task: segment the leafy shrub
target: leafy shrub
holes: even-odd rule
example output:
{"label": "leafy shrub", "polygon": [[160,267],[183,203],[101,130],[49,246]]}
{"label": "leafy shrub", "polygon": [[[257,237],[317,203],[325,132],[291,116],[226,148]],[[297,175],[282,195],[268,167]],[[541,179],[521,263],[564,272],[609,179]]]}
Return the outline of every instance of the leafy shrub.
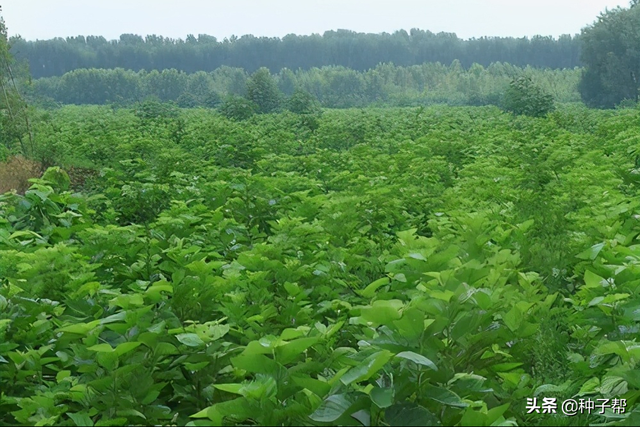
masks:
{"label": "leafy shrub", "polygon": [[258,106],[253,102],[245,98],[232,95],[226,98],[219,110],[221,114],[229,119],[238,121],[242,120],[246,120],[255,115],[258,110]]}
{"label": "leafy shrub", "polygon": [[296,114],[303,114],[316,115],[322,112],[320,105],[316,98],[311,93],[297,88],[292,95],[287,101],[287,109]]}
{"label": "leafy shrub", "polygon": [[507,111],[511,112],[516,115],[525,115],[535,117],[542,117],[554,110],[554,104],[553,97],[538,86],[529,77],[521,76],[511,81],[503,99],[503,108]]}
{"label": "leafy shrub", "polygon": [[203,101],[204,105],[209,108],[215,108],[219,107],[222,102],[222,99],[219,93],[214,91],[210,91],[205,97]]}

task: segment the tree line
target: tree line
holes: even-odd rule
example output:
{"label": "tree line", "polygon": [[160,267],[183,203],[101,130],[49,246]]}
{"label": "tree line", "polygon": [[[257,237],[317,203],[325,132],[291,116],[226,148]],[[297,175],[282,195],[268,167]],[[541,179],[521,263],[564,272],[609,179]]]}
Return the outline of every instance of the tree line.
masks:
{"label": "tree line", "polygon": [[568,102],[581,99],[590,107],[611,108],[621,104],[638,102],[640,83],[640,0],[632,0],[628,8],[618,7],[604,12],[578,36],[515,38],[486,38],[462,40],[452,33],[433,33],[416,29],[388,34],[365,34],[342,30],[307,36],[289,35],[283,38],[233,37],[220,42],[212,36],[189,36],[184,40],[152,36],[122,35],[119,40],[111,41],[96,36],[38,41],[26,41],[18,37],[11,40],[11,53],[30,65],[31,75],[38,79],[30,88],[31,95],[42,95],[56,102],[78,104],[101,104],[115,102],[136,102],[150,96],[188,106],[217,105],[224,96],[245,96],[247,78],[253,73],[264,68],[270,73],[283,96],[290,96],[297,88],[313,95],[323,106],[336,108],[372,105],[421,105],[435,103],[458,105],[480,105],[496,103],[516,74],[524,69],[560,102]]}
{"label": "tree line", "polygon": [[57,77],[34,80],[27,88],[31,99],[48,99],[48,104],[131,104],[151,98],[166,102],[171,101],[182,107],[217,107],[230,97],[247,97],[261,106],[262,101],[251,94],[256,81],[260,82],[259,86],[268,88],[260,92],[268,111],[276,110],[298,90],[308,94],[325,108],[343,108],[373,106],[411,106],[437,104],[460,105],[498,105],[512,80],[519,76],[529,76],[533,82],[560,102],[580,102],[580,96],[577,90],[581,73],[581,69],[545,70],[502,63],[494,63],[486,67],[476,63],[466,69],[456,60],[449,65],[438,63],[428,63],[403,67],[391,64],[382,64],[363,72],[340,66],[328,66],[306,70],[283,69],[274,74],[264,67],[252,73],[240,68],[223,66],[211,72],[200,71],[190,74],[174,69],[146,71],[136,71],[121,69],[78,69]]}
{"label": "tree line", "polygon": [[143,36],[123,33],[118,40],[108,40],[100,36],[83,36],[30,41],[15,36],[11,41],[12,52],[17,58],[29,62],[33,78],[60,76],[72,70],[83,68],[121,68],[134,71],[174,69],[188,73],[202,71],[211,72],[223,66],[241,68],[251,73],[262,67],[267,67],[273,74],[285,68],[306,70],[328,66],[341,66],[362,72],[383,63],[392,63],[399,66],[408,66],[430,62],[449,64],[456,59],[466,68],[476,63],[486,67],[495,62],[505,62],[521,67],[527,66],[558,69],[580,66],[580,36],[563,35],[557,38],[538,36],[532,38],[484,37],[465,40],[452,33],[437,33],[416,29],[378,34],[366,34],[346,30],[328,31],[321,35],[288,35],[282,38],[257,37],[250,35],[219,40],[209,35],[189,35],[183,40],[153,35]]}

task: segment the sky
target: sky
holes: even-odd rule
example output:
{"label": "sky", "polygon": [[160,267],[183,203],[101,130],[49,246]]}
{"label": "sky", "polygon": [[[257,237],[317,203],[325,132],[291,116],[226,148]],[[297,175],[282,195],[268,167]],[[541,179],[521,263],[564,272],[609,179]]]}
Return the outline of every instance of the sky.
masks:
{"label": "sky", "polygon": [[183,39],[189,34],[207,34],[222,39],[235,35],[252,34],[256,36],[282,37],[288,34],[321,34],[328,30],[346,29],[366,33],[391,33],[397,30],[417,28],[434,32],[453,32],[462,38],[489,36],[531,37],[535,35],[554,36],[579,33],[583,27],[594,22],[599,14],[606,9],[629,5],[629,0],[106,0],[0,0],[3,16],[10,36],[20,35],[28,40],[85,35],[103,36],[109,40],[118,38],[120,34],[131,33],[144,36],[151,34]]}

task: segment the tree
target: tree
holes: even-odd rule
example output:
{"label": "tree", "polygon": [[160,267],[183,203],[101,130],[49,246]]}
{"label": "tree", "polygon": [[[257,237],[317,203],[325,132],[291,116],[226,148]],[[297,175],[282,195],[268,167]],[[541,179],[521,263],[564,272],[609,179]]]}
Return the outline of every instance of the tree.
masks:
{"label": "tree", "polygon": [[322,114],[322,110],[318,101],[313,95],[308,92],[301,89],[296,89],[291,97],[287,101],[287,109],[299,116],[301,126],[310,130],[313,131],[317,130],[319,126],[319,120]]}
{"label": "tree", "polygon": [[[16,142],[19,143],[19,150],[24,156],[33,154],[34,149],[28,114],[28,108],[26,103],[20,94],[16,82],[12,68],[14,63],[14,59],[11,53],[7,35],[7,29],[3,18],[0,15],[0,139],[0,143],[4,145],[11,150]],[[26,141],[27,136],[30,143],[27,147]]]}
{"label": "tree", "polygon": [[258,106],[253,102],[245,98],[232,95],[227,97],[219,109],[220,113],[231,120],[245,120],[253,116],[258,109]]}
{"label": "tree", "polygon": [[620,7],[606,11],[600,15],[595,23],[583,29],[582,34],[582,59],[585,69],[579,87],[582,98],[587,105],[594,107],[611,108],[626,99],[637,102],[640,85],[640,33],[638,29],[640,25],[640,2],[632,1],[630,7],[625,9]]}
{"label": "tree", "polygon": [[291,97],[287,102],[287,109],[292,112],[296,114],[321,114],[321,109],[319,103],[315,97],[308,92],[301,89],[296,89]]}
{"label": "tree", "polygon": [[210,91],[205,97],[203,101],[204,105],[209,108],[215,108],[219,106],[222,102],[222,98],[221,97],[218,93],[214,91]]}
{"label": "tree", "polygon": [[248,99],[257,105],[259,113],[269,113],[277,111],[280,107],[282,96],[268,69],[263,67],[256,71],[247,82],[247,99]]}
{"label": "tree", "polygon": [[503,108],[517,115],[526,115],[534,117],[541,117],[552,111],[554,107],[553,97],[533,82],[530,77],[522,76],[512,80],[509,87],[506,92],[503,101]]}

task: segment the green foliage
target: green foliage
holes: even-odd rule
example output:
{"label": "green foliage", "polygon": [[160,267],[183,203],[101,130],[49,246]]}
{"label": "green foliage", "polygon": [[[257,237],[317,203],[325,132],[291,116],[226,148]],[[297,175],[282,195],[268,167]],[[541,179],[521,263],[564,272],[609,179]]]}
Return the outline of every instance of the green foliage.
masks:
{"label": "green foliage", "polygon": [[3,19],[0,15],[0,92],[3,96],[0,96],[0,145],[6,150],[19,152],[24,156],[34,155],[33,138],[30,127],[28,107],[18,88],[17,80],[20,76],[15,74],[13,70],[17,69],[14,58],[10,51],[10,46],[7,34],[7,28]]}
{"label": "green foliage", "polygon": [[504,96],[502,105],[505,110],[511,112],[516,115],[526,115],[534,117],[543,117],[555,109],[552,95],[547,93],[533,82],[530,77],[522,76],[512,80]]}
{"label": "green foliage", "polygon": [[603,12],[594,23],[586,27],[582,31],[583,46],[581,55],[585,68],[579,87],[582,98],[587,105],[595,107],[611,108],[626,100],[637,102],[640,88],[640,35],[637,30],[640,19],[640,9],[634,0],[628,8],[617,7]]}
{"label": "green foliage", "polygon": [[222,101],[221,97],[217,92],[213,91],[209,93],[205,97],[204,101],[204,105],[207,107],[212,108],[216,108],[221,105]]}
{"label": "green foliage", "polygon": [[523,73],[532,77],[535,83],[554,96],[558,103],[580,102],[581,98],[577,88],[582,70],[577,68],[553,69],[539,69],[528,66],[517,66],[506,63],[492,63],[485,66],[475,63],[464,69],[458,60],[448,64],[432,62],[409,66],[397,66],[390,63],[377,63],[363,71],[343,67],[327,66],[294,72],[285,68],[269,76],[266,70],[261,71],[251,79],[243,69],[223,66],[211,72],[179,73],[174,70],[167,70],[161,73],[118,69],[75,70],[60,77],[35,79],[29,90],[30,97],[42,104],[54,107],[56,102],[64,104],[111,104],[124,106],[136,104],[139,100],[154,97],[159,100],[176,102],[185,107],[200,107],[217,108],[224,98],[231,95],[246,97],[250,87],[255,101],[263,102],[265,111],[278,107],[290,108],[283,95],[291,97],[296,90],[306,92],[315,97],[323,108],[343,108],[373,106],[413,106],[439,104],[458,106],[500,105],[503,94],[513,77]]}
{"label": "green foliage", "polygon": [[276,112],[280,107],[282,100],[282,94],[279,90],[268,69],[266,68],[261,68],[254,73],[253,73],[247,83],[247,99],[253,102],[257,107],[259,113],[269,113]]}
{"label": "green foliage", "polygon": [[237,96],[228,96],[219,108],[220,113],[227,118],[233,120],[247,120],[257,113],[259,107],[253,101]]}
{"label": "green foliage", "polygon": [[168,103],[163,103],[156,99],[149,99],[140,103],[136,107],[135,112],[136,116],[143,120],[165,119],[177,117],[178,114],[177,109]]}
{"label": "green foliage", "polygon": [[486,67],[497,61],[538,68],[571,69],[581,65],[579,60],[580,36],[566,34],[556,38],[544,36],[524,37],[483,37],[464,40],[449,32],[434,33],[414,28],[408,32],[403,30],[382,34],[360,33],[346,30],[328,31],[321,35],[312,36],[289,34],[282,38],[271,37],[267,39],[249,34],[220,40],[205,34],[187,36],[186,40],[152,35],[144,37],[124,33],[119,40],[108,40],[100,36],[82,36],[31,41],[16,37],[14,42],[16,54],[29,62],[35,78],[60,76],[79,67],[113,69],[117,67],[134,70],[157,70],[173,68],[188,73],[200,70],[215,70],[227,64],[235,64],[251,73],[268,63],[271,71],[286,70],[278,84],[285,95],[291,95],[295,87],[290,78],[294,70],[309,70],[326,66],[345,66],[360,71],[371,69],[382,63],[393,63],[411,65],[422,64],[426,62],[448,64],[457,58],[466,69],[476,62]]}
{"label": "green foliage", "polygon": [[59,167],[51,167],[46,170],[43,175],[41,180],[47,181],[51,184],[54,189],[58,191],[65,191],[69,190],[70,186],[70,179],[67,173]]}
{"label": "green foliage", "polygon": [[292,112],[296,114],[308,114],[312,115],[321,113],[320,105],[315,97],[310,93],[304,90],[296,89],[289,99],[287,101],[287,109]]}
{"label": "green foliage", "polygon": [[[542,118],[510,117],[494,107],[325,110],[313,132],[300,130],[300,113],[264,114],[239,123],[204,109],[182,110],[152,103],[128,109],[66,107],[49,112],[38,125],[38,138],[59,141],[66,157],[93,162],[101,172],[82,193],[73,193],[63,169],[50,169],[23,194],[0,195],[0,425],[472,425],[637,424],[639,387],[637,346],[640,184],[637,156],[640,151],[637,109],[594,111],[577,106],[563,107]],[[526,401],[533,397],[627,399],[627,413],[583,414],[578,418],[527,413]],[[179,140],[173,131],[182,122]]]}

